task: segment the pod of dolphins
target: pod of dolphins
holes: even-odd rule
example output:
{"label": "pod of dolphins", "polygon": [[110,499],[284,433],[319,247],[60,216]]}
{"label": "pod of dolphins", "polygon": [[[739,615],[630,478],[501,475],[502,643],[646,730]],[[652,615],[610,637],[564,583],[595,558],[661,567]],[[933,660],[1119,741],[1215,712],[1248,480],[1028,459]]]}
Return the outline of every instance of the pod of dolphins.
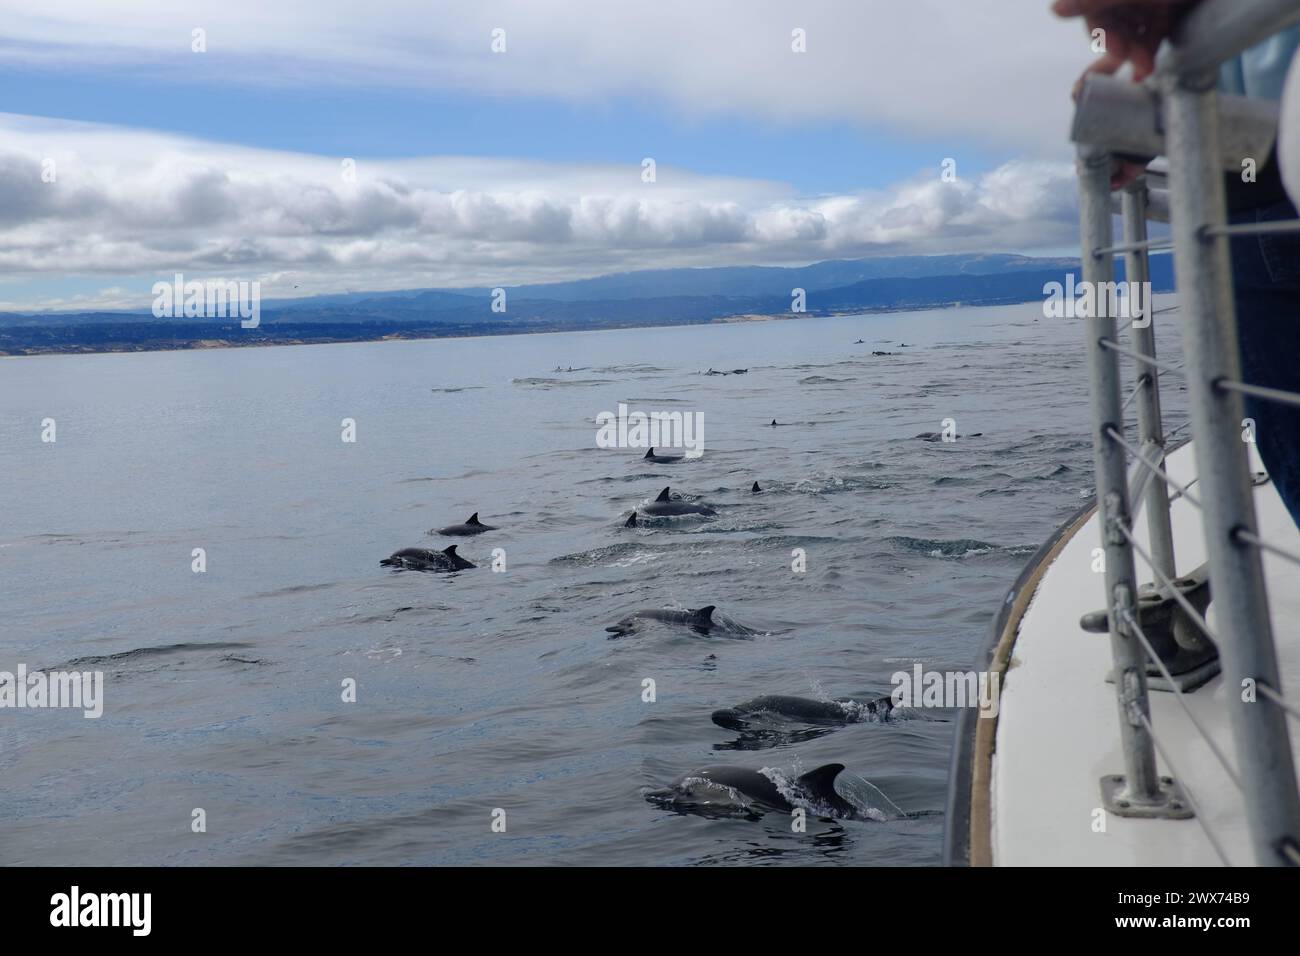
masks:
{"label": "pod of dolphins", "polygon": [[[821,816],[861,820],[861,810],[840,795],[833,784],[845,765],[832,762],[790,780],[782,778],[779,784],[764,771],[732,766],[711,766],[692,770],[674,780],[667,788],[646,793],[647,801],[666,809],[712,816],[741,816],[756,820],[766,811],[790,812],[800,806]],[[714,725],[743,734],[772,734],[773,726],[792,723],[832,728],[869,720],[888,721],[895,705],[889,697],[864,702],[843,698],[828,701],[781,695],[764,695],[712,714]],[[649,624],[683,628],[703,636],[751,637],[759,632],[715,613],[715,605],[695,609],[648,608],[636,610],[606,629],[611,640],[635,634]],[[457,554],[457,544],[444,549],[404,548],[379,562],[392,570],[453,573],[477,567]],[[638,515],[648,518],[715,517],[717,510],[673,495],[670,486],[632,512],[623,527],[639,528]],[[499,529],[481,522],[477,511],[462,523],[430,530],[429,535],[469,537]],[[651,447],[642,460],[657,464],[676,464],[683,457],[658,455]],[[763,491],[756,480],[749,491],[755,495]]]}

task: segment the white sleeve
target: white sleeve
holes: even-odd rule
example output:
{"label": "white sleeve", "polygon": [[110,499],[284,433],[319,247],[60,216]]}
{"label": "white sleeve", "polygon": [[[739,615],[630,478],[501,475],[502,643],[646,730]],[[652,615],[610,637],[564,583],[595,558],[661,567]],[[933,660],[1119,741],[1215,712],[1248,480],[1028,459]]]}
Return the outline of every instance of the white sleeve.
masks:
{"label": "white sleeve", "polygon": [[1278,160],[1284,184],[1293,203],[1300,205],[1300,54],[1293,57],[1282,96],[1278,137]]}

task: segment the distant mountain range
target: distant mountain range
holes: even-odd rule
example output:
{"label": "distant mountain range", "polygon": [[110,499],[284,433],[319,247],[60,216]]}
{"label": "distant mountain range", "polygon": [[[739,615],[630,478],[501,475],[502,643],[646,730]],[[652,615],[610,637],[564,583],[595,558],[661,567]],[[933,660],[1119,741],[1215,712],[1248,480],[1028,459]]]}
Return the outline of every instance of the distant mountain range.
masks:
{"label": "distant mountain range", "polygon": [[[794,287],[820,291],[851,285],[872,279],[995,274],[1077,267],[1078,259],[1036,258],[1005,254],[888,257],[856,260],[831,260],[800,267],[765,267],[755,266],[669,269],[619,273],[577,281],[504,287],[510,299],[543,299],[565,302],[622,300],[690,296],[788,296]],[[321,306],[362,305],[373,308],[392,299],[418,300],[432,309],[451,309],[491,297],[491,288],[454,290],[422,290],[382,293],[361,293],[277,302],[283,308],[316,308]]]}
{"label": "distant mountain range", "polygon": [[[0,354],[17,354],[358,340],[669,325],[731,320],[752,316],[790,317],[793,289],[805,289],[808,315],[1005,304],[1044,299],[1043,286],[1080,271],[1077,259],[992,254],[899,257],[821,262],[801,267],[738,267],[670,269],[617,274],[570,282],[506,287],[506,313],[491,311],[492,289],[432,289],[337,294],[290,300],[263,300],[260,328],[244,330],[231,319],[157,319],[150,312],[0,313]],[[1151,281],[1156,292],[1174,288],[1171,257],[1153,256]]]}

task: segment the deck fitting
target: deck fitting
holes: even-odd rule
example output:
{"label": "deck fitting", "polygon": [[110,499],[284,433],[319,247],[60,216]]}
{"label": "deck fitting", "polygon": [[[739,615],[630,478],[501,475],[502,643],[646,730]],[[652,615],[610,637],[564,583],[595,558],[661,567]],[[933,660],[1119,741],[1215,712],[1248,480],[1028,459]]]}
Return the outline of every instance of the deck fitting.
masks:
{"label": "deck fitting", "polygon": [[1105,775],[1100,782],[1104,808],[1107,812],[1123,817],[1154,819],[1189,819],[1195,815],[1190,802],[1182,788],[1173,778],[1166,776],[1160,778],[1159,801],[1155,803],[1136,803],[1129,798],[1126,779],[1123,775]]}

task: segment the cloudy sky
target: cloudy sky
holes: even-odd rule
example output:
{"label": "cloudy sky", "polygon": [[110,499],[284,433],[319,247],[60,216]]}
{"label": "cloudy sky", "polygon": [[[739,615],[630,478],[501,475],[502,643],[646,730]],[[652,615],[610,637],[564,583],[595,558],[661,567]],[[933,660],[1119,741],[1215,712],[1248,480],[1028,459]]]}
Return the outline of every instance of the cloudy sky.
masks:
{"label": "cloudy sky", "polygon": [[[188,278],[259,279],[264,297],[435,286],[509,285],[648,268],[734,264],[799,264],[826,258],[965,251],[1056,252],[1071,248],[1076,233],[1068,129],[1070,84],[1092,55],[1081,25],[1055,20],[1045,0],[374,0],[0,0],[0,309],[134,307],[149,303],[152,283],[180,271]],[[946,159],[955,160],[956,182],[940,177]],[[645,181],[646,158],[654,159],[654,182]],[[807,52],[791,49],[802,29]]]}

